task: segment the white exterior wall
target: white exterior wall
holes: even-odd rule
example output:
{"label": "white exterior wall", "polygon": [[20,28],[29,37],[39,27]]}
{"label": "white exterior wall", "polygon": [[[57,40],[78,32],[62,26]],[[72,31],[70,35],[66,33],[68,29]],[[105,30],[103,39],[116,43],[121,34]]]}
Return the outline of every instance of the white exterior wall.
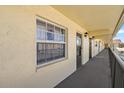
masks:
{"label": "white exterior wall", "polygon": [[[1,28],[0,35],[0,87],[54,87],[63,80],[75,71],[76,71],[76,33],[80,31],[82,35],[86,32],[86,30],[66,17],[56,10],[50,6],[0,6],[0,19],[1,17],[0,26],[0,30]],[[66,27],[68,28],[68,57],[66,60],[45,66],[38,69],[37,70],[36,59],[36,17],[37,15],[41,16]],[[89,37],[84,37],[83,35],[82,40],[83,44],[82,51],[82,64],[85,64],[89,59]],[[92,48],[93,52],[92,54],[94,57],[97,53],[98,55],[97,47],[93,47],[95,46],[95,40],[92,40],[93,44]]]}
{"label": "white exterior wall", "polygon": [[84,64],[88,62],[89,58],[89,37],[87,36],[88,37],[83,37],[83,56],[82,54],[83,58],[82,61],[83,63],[81,64]]}
{"label": "white exterior wall", "polygon": [[[75,23],[50,6],[0,6],[0,19],[1,17],[0,26],[0,87],[53,87],[55,86],[75,71],[76,71],[76,32],[81,30],[82,34],[87,31],[86,30]],[[36,60],[36,15],[38,15],[48,19],[52,21],[62,25],[68,28],[68,58],[65,60],[52,64],[42,67],[39,69],[37,69]],[[83,44],[83,63],[87,62],[89,58],[89,41],[88,37],[84,39]]]}
{"label": "white exterior wall", "polygon": [[95,55],[95,41],[96,40],[92,39],[92,57],[96,56]]}
{"label": "white exterior wall", "polygon": [[[99,39],[94,39],[93,43],[94,42],[94,46],[93,46],[93,55],[95,56],[104,49],[104,42],[102,40]],[[97,46],[96,46],[96,41],[97,41]],[[99,41],[100,41],[100,44],[99,44]],[[99,45],[101,46],[99,47]],[[100,49],[99,49],[100,48]]]}

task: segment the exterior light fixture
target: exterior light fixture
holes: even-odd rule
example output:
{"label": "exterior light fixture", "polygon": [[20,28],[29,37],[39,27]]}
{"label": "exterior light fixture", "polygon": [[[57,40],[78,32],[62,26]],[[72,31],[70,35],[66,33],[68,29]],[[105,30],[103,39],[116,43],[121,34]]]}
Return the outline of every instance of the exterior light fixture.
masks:
{"label": "exterior light fixture", "polygon": [[96,38],[94,37],[96,36],[92,36],[92,39]]}
{"label": "exterior light fixture", "polygon": [[87,37],[88,33],[86,31],[84,34],[84,37]]}

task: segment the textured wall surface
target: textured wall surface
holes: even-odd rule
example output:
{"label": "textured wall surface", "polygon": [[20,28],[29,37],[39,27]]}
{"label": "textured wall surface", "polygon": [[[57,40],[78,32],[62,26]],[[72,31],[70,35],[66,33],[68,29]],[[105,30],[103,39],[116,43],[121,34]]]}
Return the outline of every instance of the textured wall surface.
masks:
{"label": "textured wall surface", "polygon": [[[80,31],[82,34],[87,31],[66,17],[56,10],[50,6],[0,6],[0,57],[0,87],[53,87],[75,71],[76,69],[76,32]],[[67,59],[63,61],[59,62],[43,67],[39,69],[36,69],[37,65],[36,64],[36,15],[38,15],[46,18],[52,21],[62,25],[68,28],[68,59]],[[85,60],[84,59],[85,63],[88,59],[89,52],[88,51],[87,38],[86,41],[84,39],[83,45],[85,49],[83,56]]]}

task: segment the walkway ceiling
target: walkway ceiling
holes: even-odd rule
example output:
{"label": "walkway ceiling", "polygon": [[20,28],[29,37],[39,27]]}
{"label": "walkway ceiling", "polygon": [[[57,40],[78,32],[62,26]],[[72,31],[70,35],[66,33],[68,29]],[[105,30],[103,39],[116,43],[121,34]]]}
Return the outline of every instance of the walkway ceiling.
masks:
{"label": "walkway ceiling", "polygon": [[87,29],[86,30],[89,32],[90,35],[94,35],[94,36],[104,40],[105,42],[106,40],[106,36],[107,38],[107,42],[110,41],[111,38],[115,28],[117,24],[121,14],[124,8],[124,6],[114,5],[116,6],[112,5],[107,6],[107,5],[102,6],[81,5],[53,5],[55,6],[51,6],[54,8],[61,12],[61,13],[78,24],[82,27]]}

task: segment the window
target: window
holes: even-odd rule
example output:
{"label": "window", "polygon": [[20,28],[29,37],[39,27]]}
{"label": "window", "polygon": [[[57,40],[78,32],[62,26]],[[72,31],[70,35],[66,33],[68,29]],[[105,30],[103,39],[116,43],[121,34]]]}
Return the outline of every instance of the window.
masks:
{"label": "window", "polygon": [[65,58],[66,56],[66,45],[67,47],[66,42],[66,32],[65,28],[62,27],[57,24],[50,22],[46,21],[48,20],[37,19],[36,21],[37,25],[37,65],[46,63],[50,63],[52,61],[59,59]]}

